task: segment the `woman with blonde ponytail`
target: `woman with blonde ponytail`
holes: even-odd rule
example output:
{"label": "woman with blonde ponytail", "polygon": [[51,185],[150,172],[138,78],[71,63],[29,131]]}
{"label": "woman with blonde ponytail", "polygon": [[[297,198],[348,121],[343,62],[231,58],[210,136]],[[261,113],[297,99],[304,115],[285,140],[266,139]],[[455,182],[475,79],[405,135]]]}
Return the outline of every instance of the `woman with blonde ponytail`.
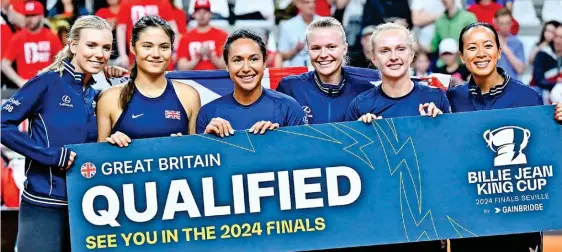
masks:
{"label": "woman with blonde ponytail", "polygon": [[[2,144],[26,157],[25,165],[27,178],[26,185],[22,193],[22,201],[20,205],[17,250],[22,252],[31,251],[70,251],[70,240],[66,188],[66,171],[73,163],[77,154],[63,146],[72,144],[95,142],[97,138],[97,131],[95,109],[98,92],[91,87],[94,82],[92,75],[104,70],[110,56],[113,38],[110,25],[104,20],[95,16],[83,16],[78,18],[68,33],[68,44],[56,56],[54,62],[29,81],[3,105],[1,122]],[[30,121],[29,134],[21,133],[17,127],[25,118]]]}

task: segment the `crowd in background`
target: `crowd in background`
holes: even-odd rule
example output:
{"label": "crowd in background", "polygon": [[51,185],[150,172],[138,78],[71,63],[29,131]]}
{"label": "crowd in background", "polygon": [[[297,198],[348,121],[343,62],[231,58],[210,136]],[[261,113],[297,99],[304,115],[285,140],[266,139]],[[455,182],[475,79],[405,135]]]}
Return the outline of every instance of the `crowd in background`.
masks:
{"label": "crowd in background", "polygon": [[[22,0],[2,0],[1,19],[1,30],[2,86],[3,92],[20,88],[39,71],[51,63],[55,54],[67,43],[66,36],[73,22],[81,15],[94,14],[107,20],[114,28],[114,41],[111,65],[130,67],[132,57],[128,47],[132,26],[143,15],[157,14],[172,24],[177,36],[172,64],[169,70],[202,70],[225,69],[225,64],[221,57],[223,45],[229,33],[238,27],[252,28],[262,34],[268,45],[267,67],[310,66],[305,43],[305,32],[308,24],[322,16],[333,16],[343,24],[346,30],[349,49],[349,65],[372,69],[368,39],[376,25],[386,22],[393,22],[414,30],[418,40],[416,56],[411,72],[416,76],[426,76],[432,73],[444,73],[452,76],[451,86],[466,82],[470,74],[458,56],[458,38],[462,28],[477,21],[488,22],[498,31],[502,54],[499,65],[511,76],[535,87],[546,95],[556,83],[562,82],[560,71],[562,63],[562,18],[555,14],[562,10],[562,0],[543,0],[542,22],[533,25],[532,17],[528,17],[528,2],[534,8],[532,0],[314,0],[106,0],[42,0],[42,5],[30,4]],[[518,36],[519,32],[530,24],[543,29],[530,46]],[[137,5],[158,6],[157,10],[149,8],[138,9]],[[550,103],[551,96],[544,95],[545,102]],[[544,20],[548,17],[560,20]]]}

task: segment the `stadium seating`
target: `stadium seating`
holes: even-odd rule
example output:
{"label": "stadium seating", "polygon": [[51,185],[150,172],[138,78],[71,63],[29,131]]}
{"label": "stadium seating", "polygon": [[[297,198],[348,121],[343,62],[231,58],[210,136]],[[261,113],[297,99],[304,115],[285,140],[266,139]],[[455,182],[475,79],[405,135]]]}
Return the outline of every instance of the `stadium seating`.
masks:
{"label": "stadium seating", "polygon": [[545,0],[543,5],[542,12],[542,17],[543,21],[558,20],[556,21],[562,22],[562,1],[558,0]]}
{"label": "stadium seating", "polygon": [[518,21],[521,26],[535,26],[540,25],[540,21],[537,16],[534,5],[532,0],[516,0],[518,1],[514,1],[513,8],[513,14],[514,18]]}

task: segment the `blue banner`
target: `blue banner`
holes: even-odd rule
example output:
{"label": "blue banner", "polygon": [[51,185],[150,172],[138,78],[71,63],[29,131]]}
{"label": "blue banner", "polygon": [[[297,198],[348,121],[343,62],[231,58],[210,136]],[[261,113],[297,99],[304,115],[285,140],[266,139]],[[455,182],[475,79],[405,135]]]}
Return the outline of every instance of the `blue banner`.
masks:
{"label": "blue banner", "polygon": [[205,135],[139,140],[134,140],[128,148],[119,148],[105,143],[68,146],[77,153],[77,158],[67,177],[72,251],[103,249],[119,251],[219,251],[306,250],[470,237],[562,229],[562,180],[559,174],[562,164],[562,126],[553,120],[553,106],[538,107],[440,115],[436,118],[412,117],[378,120],[369,125],[358,122],[339,123],[283,128],[259,136],[238,130],[234,136],[223,138]]}

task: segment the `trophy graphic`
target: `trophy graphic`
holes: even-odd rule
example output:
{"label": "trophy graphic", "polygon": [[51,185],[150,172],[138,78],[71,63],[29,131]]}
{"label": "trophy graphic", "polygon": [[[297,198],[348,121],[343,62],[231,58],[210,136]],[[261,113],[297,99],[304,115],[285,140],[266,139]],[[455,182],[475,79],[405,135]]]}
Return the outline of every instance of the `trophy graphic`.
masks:
{"label": "trophy graphic", "polygon": [[483,135],[483,137],[491,150],[497,153],[497,155],[494,160],[494,166],[514,165],[527,163],[526,155],[522,151],[527,145],[531,132],[527,129],[515,126],[504,126],[506,127],[501,127],[494,130],[486,130]]}

